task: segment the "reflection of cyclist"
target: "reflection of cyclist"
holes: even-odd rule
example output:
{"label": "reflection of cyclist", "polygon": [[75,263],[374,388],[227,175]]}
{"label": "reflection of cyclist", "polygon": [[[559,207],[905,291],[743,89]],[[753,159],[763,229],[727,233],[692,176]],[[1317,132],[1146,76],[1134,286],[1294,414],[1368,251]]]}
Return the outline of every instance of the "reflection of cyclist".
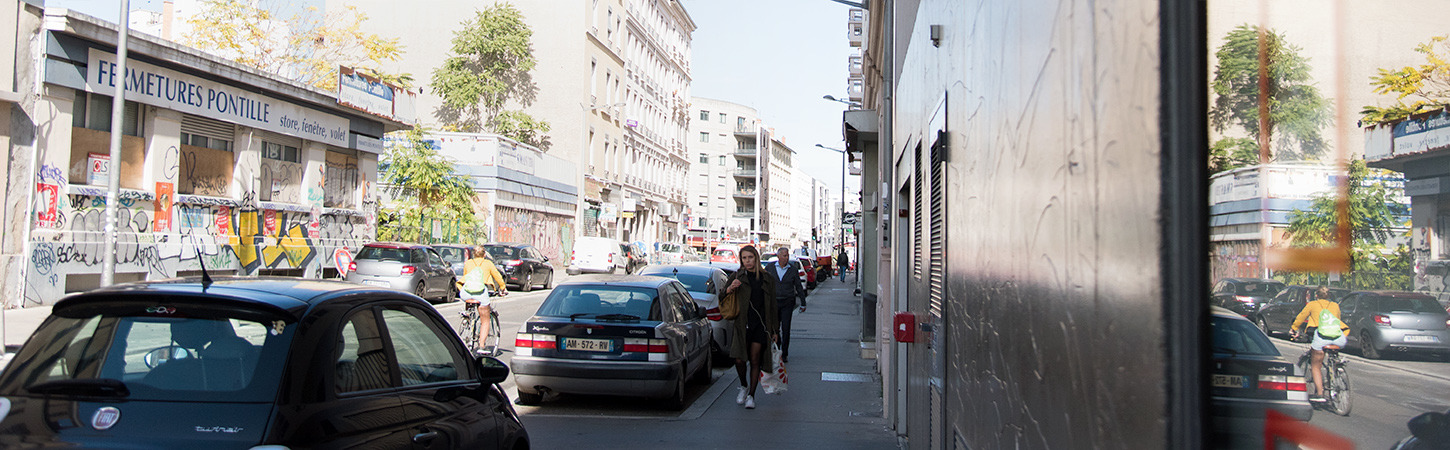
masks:
{"label": "reflection of cyclist", "polygon": [[477,304],[478,315],[481,319],[478,328],[480,342],[484,342],[490,330],[490,324],[488,318],[491,313],[490,292],[497,292],[499,296],[507,295],[506,285],[501,274],[489,257],[485,247],[480,245],[472,248],[472,258],[465,262],[463,280],[459,281],[461,286],[460,297],[467,303]]}
{"label": "reflection of cyclist", "polygon": [[1291,327],[1292,334],[1296,339],[1300,334],[1299,329],[1301,325],[1307,325],[1305,332],[1312,332],[1311,351],[1311,369],[1315,391],[1311,396],[1311,400],[1323,401],[1323,380],[1322,365],[1325,357],[1324,348],[1328,345],[1333,345],[1337,348],[1346,345],[1349,327],[1342,322],[1339,304],[1329,301],[1329,289],[1321,286],[1317,292],[1316,300],[1308,302],[1296,317]]}

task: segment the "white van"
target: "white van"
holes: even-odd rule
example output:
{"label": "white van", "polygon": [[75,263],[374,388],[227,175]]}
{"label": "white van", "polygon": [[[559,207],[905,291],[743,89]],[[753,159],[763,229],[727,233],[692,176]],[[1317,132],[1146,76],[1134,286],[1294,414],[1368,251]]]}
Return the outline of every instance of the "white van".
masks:
{"label": "white van", "polygon": [[586,273],[613,273],[623,270],[626,266],[625,254],[621,250],[621,243],[615,239],[600,237],[582,237],[575,241],[567,272],[570,276]]}

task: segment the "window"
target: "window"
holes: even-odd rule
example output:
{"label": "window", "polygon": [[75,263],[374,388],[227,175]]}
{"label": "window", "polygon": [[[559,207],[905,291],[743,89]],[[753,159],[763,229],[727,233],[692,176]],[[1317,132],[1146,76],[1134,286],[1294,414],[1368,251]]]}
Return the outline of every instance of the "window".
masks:
{"label": "window", "polygon": [[700,142],[709,142],[709,133],[707,132],[700,132]]}
{"label": "window", "polygon": [[335,391],[341,393],[388,388],[392,386],[392,369],[387,357],[381,331],[372,310],[366,309],[354,313],[345,324],[338,340],[342,345],[335,363]]}
{"label": "window", "polygon": [[358,188],[360,177],[358,167],[358,160],[355,150],[349,150],[329,149],[325,155],[324,207],[343,207],[348,208],[356,206],[356,192]]}
{"label": "window", "polygon": [[706,110],[701,110],[700,113],[700,119],[703,121],[708,121],[710,117],[710,112]]}
{"label": "window", "polygon": [[[112,96],[78,91],[76,100],[73,104],[73,126],[98,131],[109,132],[111,128]],[[142,131],[140,116],[140,105],[132,101],[126,101],[123,110],[122,134],[129,136],[140,136]]]}
{"label": "window", "polygon": [[718,116],[719,123],[724,124],[726,123],[727,115],[726,113],[719,113]]}
{"label": "window", "polygon": [[228,195],[232,179],[235,156],[232,151],[235,138],[235,125],[201,116],[184,114],[181,121],[180,171],[176,188],[178,194],[208,195],[222,197]]}
{"label": "window", "polygon": [[737,117],[737,129],[744,130],[746,125],[746,121],[745,117]]}
{"label": "window", "polygon": [[726,157],[722,155],[718,157],[718,165],[721,166],[725,166],[726,164]]}
{"label": "window", "polygon": [[[89,167],[93,154],[109,156],[109,146],[112,102],[109,96],[78,91],[73,103],[72,136],[70,151],[70,164],[68,180],[71,184],[106,184],[98,177],[93,181]],[[142,125],[139,119],[141,108],[136,102],[126,101],[123,110],[122,136],[123,158],[122,164],[113,164],[109,167],[119,167],[121,176],[120,183],[122,187],[133,189],[150,189],[144,179],[143,169],[146,165],[146,144],[141,137]]]}
{"label": "window", "polygon": [[458,381],[466,374],[466,370],[459,370],[466,364],[455,352],[450,350],[452,346],[440,331],[423,320],[420,312],[411,308],[382,310],[382,317],[394,350],[403,386]]}
{"label": "window", "polygon": [[704,153],[700,153],[699,156],[699,162],[703,164],[708,164],[708,155]]}
{"label": "window", "polygon": [[300,162],[298,147],[263,141],[262,156],[269,159],[298,163]]}

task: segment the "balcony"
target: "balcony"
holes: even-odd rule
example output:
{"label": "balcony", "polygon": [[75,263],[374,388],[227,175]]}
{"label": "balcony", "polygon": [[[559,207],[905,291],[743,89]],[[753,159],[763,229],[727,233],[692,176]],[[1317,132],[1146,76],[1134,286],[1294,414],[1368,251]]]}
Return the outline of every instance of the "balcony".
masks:
{"label": "balcony", "polygon": [[738,209],[734,212],[732,216],[736,218],[749,218],[754,217],[755,213],[755,209]]}
{"label": "balcony", "polygon": [[738,148],[734,151],[734,155],[739,156],[753,156],[757,155],[757,148],[753,147],[748,148]]}
{"label": "balcony", "polygon": [[756,196],[757,190],[753,188],[749,189],[744,189],[735,191],[733,195],[736,198],[745,198],[752,199]]}
{"label": "balcony", "polygon": [[737,124],[735,128],[734,134],[738,136],[754,136],[756,133],[756,128],[754,124]]}
{"label": "balcony", "polygon": [[733,176],[738,177],[754,178],[758,176],[756,169],[752,168],[738,168],[733,171]]}

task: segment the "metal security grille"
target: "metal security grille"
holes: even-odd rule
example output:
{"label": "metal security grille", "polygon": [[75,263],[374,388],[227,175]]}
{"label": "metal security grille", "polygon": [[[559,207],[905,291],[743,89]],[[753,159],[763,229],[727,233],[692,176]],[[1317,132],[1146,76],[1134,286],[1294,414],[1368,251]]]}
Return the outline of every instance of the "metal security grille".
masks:
{"label": "metal security grille", "polygon": [[196,115],[186,114],[182,117],[181,126],[181,132],[192,135],[203,136],[209,139],[217,139],[225,141],[233,141],[235,138],[235,126],[229,123]]}
{"label": "metal security grille", "polygon": [[925,237],[923,231],[924,224],[922,220],[923,200],[922,154],[920,144],[915,149],[914,159],[913,184],[912,208],[913,212],[912,231],[913,256],[912,261],[914,275],[919,279],[922,275],[922,265],[925,242]]}

